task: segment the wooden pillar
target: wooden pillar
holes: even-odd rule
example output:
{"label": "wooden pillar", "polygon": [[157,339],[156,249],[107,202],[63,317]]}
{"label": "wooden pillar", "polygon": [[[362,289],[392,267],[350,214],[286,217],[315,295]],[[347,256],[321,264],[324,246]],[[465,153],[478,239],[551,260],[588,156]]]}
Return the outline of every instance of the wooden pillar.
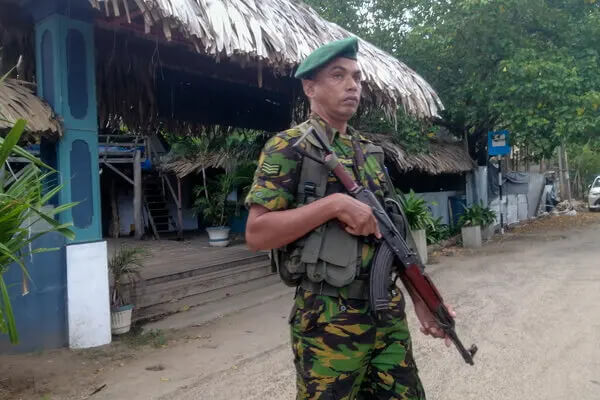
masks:
{"label": "wooden pillar", "polygon": [[135,153],[133,166],[134,176],[134,192],[133,207],[135,230],[135,238],[140,239],[142,238],[144,226],[143,222],[142,213],[142,183],[141,160],[141,153],[138,149]]}
{"label": "wooden pillar", "polygon": [[37,21],[35,27],[36,59],[36,74],[38,95],[47,101],[63,122],[65,132],[55,146],[44,146],[44,156],[55,160],[54,165],[59,174],[58,178],[63,187],[57,197],[57,206],[77,201],[76,207],[59,214],[60,223],[72,223],[76,237],[72,242],[83,243],[97,241],[102,238],[98,152],[98,136],[95,67],[94,27],[91,16],[87,21],[75,19],[57,12],[62,10],[62,2],[48,0],[35,5],[34,12]]}
{"label": "wooden pillar", "polygon": [[178,176],[177,178],[178,190],[178,205],[177,203],[178,209],[178,238],[179,240],[183,240],[183,226],[182,205],[182,189],[181,180]]}

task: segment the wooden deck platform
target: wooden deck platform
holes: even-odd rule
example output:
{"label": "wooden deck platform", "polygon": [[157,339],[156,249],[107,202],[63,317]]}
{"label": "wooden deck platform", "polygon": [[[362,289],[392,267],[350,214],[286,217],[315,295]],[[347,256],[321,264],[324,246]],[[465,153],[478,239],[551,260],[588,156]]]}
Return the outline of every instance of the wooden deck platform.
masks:
{"label": "wooden deck platform", "polygon": [[184,310],[239,293],[243,293],[277,281],[278,277],[271,272],[270,262],[266,252],[251,253],[243,243],[223,248],[209,247],[207,237],[199,236],[186,241],[162,240],[137,241],[132,239],[108,239],[109,258],[119,246],[139,247],[147,250],[141,274],[144,281],[142,285],[138,285],[134,299],[136,306],[134,320],[148,319]]}

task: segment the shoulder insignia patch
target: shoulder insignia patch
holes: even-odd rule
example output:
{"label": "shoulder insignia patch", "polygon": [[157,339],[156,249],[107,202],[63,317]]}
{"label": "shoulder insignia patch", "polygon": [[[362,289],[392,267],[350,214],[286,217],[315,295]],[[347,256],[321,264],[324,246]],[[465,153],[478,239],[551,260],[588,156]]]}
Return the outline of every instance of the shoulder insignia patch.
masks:
{"label": "shoulder insignia patch", "polygon": [[281,165],[277,164],[273,164],[265,161],[262,166],[261,169],[264,174],[268,176],[278,176],[280,173],[281,169]]}

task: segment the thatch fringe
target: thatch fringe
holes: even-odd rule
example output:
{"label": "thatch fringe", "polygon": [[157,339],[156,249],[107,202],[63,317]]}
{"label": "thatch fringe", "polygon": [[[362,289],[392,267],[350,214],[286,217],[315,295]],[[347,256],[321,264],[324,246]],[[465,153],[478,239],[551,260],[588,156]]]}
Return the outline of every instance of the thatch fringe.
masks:
{"label": "thatch fringe", "polygon": [[199,173],[202,169],[217,168],[222,168],[231,163],[231,153],[225,152],[219,152],[201,155],[193,158],[182,158],[166,162],[160,164],[160,168],[164,171],[175,174],[179,178],[181,179],[191,174]]}
{"label": "thatch fringe", "polygon": [[[420,153],[409,153],[401,146],[393,142],[386,134],[365,134],[365,136],[377,144],[383,147],[387,165],[391,164],[400,173],[405,173],[413,171],[420,172],[430,175],[449,174],[457,174],[472,171],[476,166],[461,142],[454,142],[435,140],[429,142],[427,151]],[[176,175],[181,178],[194,173],[198,173],[204,168],[225,168],[236,163],[240,156],[234,152],[223,150],[200,153],[190,156],[184,156],[161,160],[160,168],[165,171]]]}
{"label": "thatch fringe", "polygon": [[392,163],[399,172],[407,172],[416,171],[431,175],[464,173],[473,170],[476,165],[461,142],[447,142],[435,140],[430,141],[428,151],[420,153],[409,153],[401,146],[393,142],[388,135],[374,134],[365,135],[377,144],[383,147],[387,161]]}
{"label": "thatch fringe", "polygon": [[[311,51],[325,43],[353,35],[341,27],[323,19],[312,9],[303,3],[290,0],[145,0],[113,1],[113,6],[101,9],[99,0],[89,0],[91,4],[109,16],[124,14],[131,14],[135,11],[142,13],[146,33],[150,33],[152,26],[160,27],[165,37],[170,40],[176,32],[195,47],[199,53],[212,56],[218,61],[227,58],[242,64],[255,63],[261,72],[263,64],[277,73],[290,76],[295,68]],[[364,96],[371,106],[382,108],[392,117],[401,104],[408,113],[423,117],[437,116],[443,106],[435,91],[422,77],[398,60],[364,40],[360,40],[359,63],[365,75]],[[261,74],[256,78],[261,82]]]}
{"label": "thatch fringe", "polygon": [[28,82],[12,79],[7,79],[3,82],[0,82],[0,131],[4,131],[9,130],[18,119],[22,119],[27,120],[26,133],[38,135],[42,134],[55,139],[62,136],[62,127],[51,108],[47,103],[35,95],[34,91],[35,85]]}

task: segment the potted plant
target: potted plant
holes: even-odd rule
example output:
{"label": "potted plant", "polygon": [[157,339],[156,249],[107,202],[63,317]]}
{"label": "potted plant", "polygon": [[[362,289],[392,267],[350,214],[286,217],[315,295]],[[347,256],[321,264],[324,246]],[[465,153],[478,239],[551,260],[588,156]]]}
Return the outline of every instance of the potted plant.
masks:
{"label": "potted plant", "polygon": [[488,207],[484,207],[482,211],[483,212],[482,237],[483,241],[487,241],[491,239],[494,233],[495,224],[496,220],[496,212]]}
{"label": "potted plant", "polygon": [[133,307],[131,300],[132,295],[136,288],[136,284],[143,281],[140,274],[139,269],[143,267],[142,261],[145,254],[145,250],[138,248],[132,248],[125,246],[121,246],[109,260],[108,265],[112,280],[112,285],[110,294],[111,310],[111,323],[112,333],[116,335],[126,333],[130,331]]}
{"label": "potted plant", "polygon": [[463,215],[460,216],[459,221],[461,228],[463,247],[470,248],[479,248],[482,244],[481,228],[484,223],[484,208],[478,204],[474,204],[470,207],[465,207],[465,211]]}
{"label": "potted plant", "polygon": [[408,221],[412,236],[423,264],[426,264],[428,260],[427,247],[427,239],[426,230],[432,227],[434,223],[433,217],[425,200],[419,196],[411,189],[408,194],[404,194],[400,193],[400,198],[404,212]]}
{"label": "potted plant", "polygon": [[209,238],[209,246],[224,247],[229,244],[229,237],[230,227],[225,225],[231,212],[231,206],[227,199],[230,193],[234,190],[235,186],[234,177],[228,174],[221,174],[212,180],[208,181],[206,185],[197,186],[194,190],[196,198],[194,205],[195,213],[202,213],[205,222],[210,226],[206,228]]}

